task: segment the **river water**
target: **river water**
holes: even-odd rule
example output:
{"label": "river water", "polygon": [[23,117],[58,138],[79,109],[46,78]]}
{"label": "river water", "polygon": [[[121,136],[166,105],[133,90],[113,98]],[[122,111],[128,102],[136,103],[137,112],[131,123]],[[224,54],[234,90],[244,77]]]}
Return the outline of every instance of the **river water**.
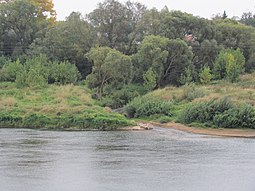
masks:
{"label": "river water", "polygon": [[42,131],[23,129],[0,129],[0,191],[6,191],[130,191],[251,191],[255,191],[255,139],[225,138],[191,134],[169,129],[156,128],[151,131],[129,132],[64,132]]}

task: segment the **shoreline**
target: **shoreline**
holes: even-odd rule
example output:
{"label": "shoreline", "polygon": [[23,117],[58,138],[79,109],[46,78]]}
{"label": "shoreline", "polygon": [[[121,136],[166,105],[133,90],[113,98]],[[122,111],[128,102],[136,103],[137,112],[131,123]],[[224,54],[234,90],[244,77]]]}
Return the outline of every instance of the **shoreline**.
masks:
{"label": "shoreline", "polygon": [[162,124],[157,122],[148,122],[150,123],[154,126],[158,126],[159,127],[173,129],[185,132],[196,134],[207,135],[223,137],[228,137],[247,138],[255,138],[255,130],[251,129],[224,129],[222,128],[218,129],[210,128],[206,128],[192,127],[178,123],[172,122]]}

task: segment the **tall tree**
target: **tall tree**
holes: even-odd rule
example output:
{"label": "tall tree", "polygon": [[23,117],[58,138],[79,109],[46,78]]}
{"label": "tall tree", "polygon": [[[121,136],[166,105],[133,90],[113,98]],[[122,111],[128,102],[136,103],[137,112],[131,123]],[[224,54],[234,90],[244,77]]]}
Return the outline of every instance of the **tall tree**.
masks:
{"label": "tall tree", "polygon": [[24,1],[20,0],[17,0],[12,2],[0,4],[0,16],[1,26],[0,26],[2,34],[1,35],[2,42],[1,45],[1,50],[4,55],[15,56],[26,53],[25,52],[36,37],[37,33],[40,29],[39,29],[36,17],[36,9],[34,5],[25,0]]}
{"label": "tall tree", "polygon": [[[219,20],[215,21],[217,29],[216,41],[220,43],[218,44],[224,46],[224,48],[231,48],[235,49],[240,48],[240,49],[243,53],[245,57],[246,61],[250,60],[252,54],[254,54],[255,50],[255,28],[253,27],[247,26],[236,21],[230,19],[227,19],[223,20]],[[246,67],[246,71],[248,72],[248,67]]]}
{"label": "tall tree", "polygon": [[217,57],[214,66],[214,76],[218,79],[226,79],[232,82],[235,82],[238,78],[240,73],[242,73],[244,69],[245,59],[243,54],[240,50],[240,49],[235,50],[233,49],[223,49]]}
{"label": "tall tree", "polygon": [[132,77],[132,68],[131,57],[127,56],[116,50],[112,49],[108,47],[95,47],[97,48],[92,48],[88,54],[87,55],[90,60],[91,58],[92,64],[93,62],[92,72],[87,78],[88,84],[90,88],[95,88],[99,99],[101,99],[104,94],[104,91],[107,86],[113,89],[117,88],[118,86],[122,86],[129,83],[131,81]]}
{"label": "tall tree", "polygon": [[254,27],[255,27],[255,15],[253,13],[249,12],[244,12],[241,17],[240,22],[247,25]]}
{"label": "tall tree", "polygon": [[53,0],[29,0],[36,8],[37,13],[37,17],[43,20],[48,20],[52,25],[56,20],[56,11],[54,9],[54,5],[52,1]]}
{"label": "tall tree", "polygon": [[62,61],[67,60],[71,63],[76,65],[78,69],[81,74],[83,79],[91,72],[91,65],[85,55],[91,48],[93,46],[95,37],[95,33],[91,25],[82,17],[80,13],[74,12],[68,16],[66,21],[61,22],[57,22],[55,26],[53,27],[46,33],[45,38],[39,39],[32,44],[30,54],[33,55],[45,54],[52,60],[57,60]]}
{"label": "tall tree", "polygon": [[156,74],[157,84],[158,87],[164,85],[168,84],[179,85],[180,77],[184,70],[191,62],[192,56],[192,52],[184,41],[180,39],[170,39],[163,37],[151,35],[145,37],[138,50],[137,54],[133,56],[134,68],[135,72],[135,76],[134,80],[140,82],[145,72],[147,72],[151,67]]}
{"label": "tall tree", "polygon": [[125,5],[115,0],[107,0],[102,3],[99,3],[97,8],[94,11],[87,15],[89,22],[95,27],[97,31],[98,43],[102,46],[107,46],[118,50],[126,54],[130,54],[134,52],[135,47],[137,44],[136,40],[140,40],[138,31],[136,29],[137,24],[142,17],[145,7],[139,3],[131,3],[129,0]]}

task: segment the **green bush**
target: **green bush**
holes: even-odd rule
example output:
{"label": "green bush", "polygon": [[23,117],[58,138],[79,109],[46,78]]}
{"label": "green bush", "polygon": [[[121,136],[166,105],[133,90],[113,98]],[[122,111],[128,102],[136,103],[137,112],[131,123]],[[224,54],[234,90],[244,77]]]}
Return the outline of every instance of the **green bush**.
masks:
{"label": "green bush", "polygon": [[213,126],[225,128],[255,128],[255,108],[250,105],[245,104],[240,106],[235,105],[226,97],[219,100],[213,100],[208,102],[191,104],[185,108],[179,116],[178,121],[189,124],[192,123],[197,123],[195,122],[206,124],[206,126]]}
{"label": "green bush", "polygon": [[167,123],[172,121],[172,118],[168,116],[163,116],[159,117],[158,121],[161,123]]}
{"label": "green bush", "polygon": [[147,95],[148,96],[138,97],[137,97],[127,105],[126,105],[124,109],[128,116],[128,117],[132,118],[133,117],[137,118],[141,117],[145,117],[157,114],[161,114],[163,115],[170,116],[172,115],[171,110],[171,108],[173,104],[171,101],[164,101],[158,98]]}
{"label": "green bush", "polygon": [[145,84],[143,84],[147,91],[152,91],[157,85],[157,78],[156,74],[152,68],[148,68],[150,69],[143,75],[144,83]]}
{"label": "green bush", "polygon": [[215,115],[219,113],[222,113],[227,110],[233,107],[231,101],[226,97],[223,98],[219,100],[213,100],[208,102],[194,103],[189,105],[183,110],[178,119],[178,121],[185,123],[199,122],[203,123],[208,122],[212,122]]}
{"label": "green bush", "polygon": [[207,84],[211,81],[212,77],[211,71],[209,66],[204,66],[201,70],[199,74],[199,79],[201,84]]}
{"label": "green bush", "polygon": [[225,111],[225,112],[215,115],[213,119],[213,123],[218,127],[229,128],[255,128],[255,112],[254,108],[250,105],[244,104],[246,105],[244,105],[240,107],[235,106],[235,107]]}
{"label": "green bush", "polygon": [[51,63],[50,67],[49,75],[48,79],[49,83],[55,83],[63,85],[77,82],[78,79],[80,75],[76,66],[66,61],[64,62],[55,62]]}
{"label": "green bush", "polygon": [[0,115],[0,127],[20,127],[22,124],[22,117],[16,116],[16,115],[3,112],[1,112]]}
{"label": "green bush", "polygon": [[1,81],[6,81],[13,82],[15,81],[18,74],[23,70],[23,66],[18,59],[16,62],[9,62],[5,64],[1,70]]}
{"label": "green bush", "polygon": [[101,101],[100,100],[100,105],[105,106],[112,108],[121,108],[136,97],[140,95],[144,95],[146,93],[146,89],[142,86],[141,85],[129,84],[130,85],[126,85],[122,88],[121,89],[112,91],[109,95],[103,97]]}
{"label": "green bush", "polygon": [[233,49],[227,48],[229,49],[225,49],[221,50],[215,61],[214,66],[214,70],[213,68],[214,73],[214,77],[217,79],[226,79],[231,82],[236,82],[239,76],[244,70],[245,58],[243,54],[239,48],[235,50]]}
{"label": "green bush", "polygon": [[41,114],[29,114],[25,116],[23,120],[23,126],[29,128],[37,128],[50,127],[54,126],[54,122],[53,119],[45,115]]}
{"label": "green bush", "polygon": [[11,60],[6,57],[2,56],[0,56],[0,69],[3,68],[4,65],[11,62]]}

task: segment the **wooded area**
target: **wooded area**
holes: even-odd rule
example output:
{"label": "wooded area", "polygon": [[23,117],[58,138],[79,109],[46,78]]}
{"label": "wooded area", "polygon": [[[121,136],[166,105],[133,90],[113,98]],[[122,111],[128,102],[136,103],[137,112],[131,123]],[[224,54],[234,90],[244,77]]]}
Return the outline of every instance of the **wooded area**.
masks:
{"label": "wooded area", "polygon": [[[244,13],[239,20],[227,18],[226,12],[210,20],[179,11],[170,11],[166,6],[163,10],[147,9],[145,5],[135,2],[128,1],[123,3],[113,0],[107,0],[99,3],[95,10],[84,16],[80,13],[76,12],[71,13],[64,21],[57,21],[54,6],[51,0],[40,1],[36,0],[6,0],[0,3],[0,80],[16,82],[18,87],[44,86],[50,84],[84,83],[94,91],[94,97],[100,100],[104,98],[109,106],[120,107],[124,105],[139,93],[170,85],[178,86],[193,82],[197,83],[206,84],[213,80],[225,79],[231,82],[237,81],[240,74],[253,72],[255,68],[255,15],[251,13]],[[117,103],[109,103],[109,100],[118,100]]]}

